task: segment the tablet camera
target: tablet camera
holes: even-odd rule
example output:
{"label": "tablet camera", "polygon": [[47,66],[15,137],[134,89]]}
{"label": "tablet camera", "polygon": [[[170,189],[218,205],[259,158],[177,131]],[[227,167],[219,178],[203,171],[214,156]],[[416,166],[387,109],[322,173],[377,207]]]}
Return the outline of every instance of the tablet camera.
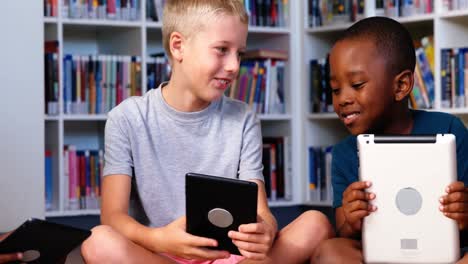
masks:
{"label": "tablet camera", "polygon": [[26,263],[28,262],[31,262],[37,260],[40,256],[40,252],[36,250],[28,250],[24,252],[23,253],[23,259],[22,257],[21,261]]}
{"label": "tablet camera", "polygon": [[208,212],[208,219],[210,223],[218,227],[223,228],[229,227],[233,222],[233,218],[232,214],[228,211],[224,209],[220,208],[214,208]]}
{"label": "tablet camera", "polygon": [[422,205],[422,197],[416,189],[409,187],[399,190],[396,196],[396,205],[400,212],[406,215],[413,215],[417,213],[420,209]]}

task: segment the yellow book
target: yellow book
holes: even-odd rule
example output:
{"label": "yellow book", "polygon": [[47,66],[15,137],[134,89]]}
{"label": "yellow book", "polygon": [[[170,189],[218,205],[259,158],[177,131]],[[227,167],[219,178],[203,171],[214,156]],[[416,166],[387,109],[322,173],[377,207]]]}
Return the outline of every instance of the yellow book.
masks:
{"label": "yellow book", "polygon": [[433,42],[433,38],[431,37],[423,37],[421,40],[421,44],[423,48],[425,54],[428,60],[431,71],[434,73],[435,66],[434,51]]}

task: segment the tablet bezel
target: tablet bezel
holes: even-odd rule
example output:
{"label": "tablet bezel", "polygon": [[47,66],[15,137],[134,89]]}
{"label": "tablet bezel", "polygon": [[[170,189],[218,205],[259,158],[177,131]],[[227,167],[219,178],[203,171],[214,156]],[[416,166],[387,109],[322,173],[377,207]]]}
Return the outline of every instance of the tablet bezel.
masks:
{"label": "tablet bezel", "polygon": [[[215,249],[226,250],[234,254],[240,254],[237,248],[226,234],[231,230],[238,230],[239,225],[243,224],[254,223],[257,221],[257,203],[258,187],[255,182],[241,180],[196,173],[186,173],[186,206],[187,232],[199,236],[213,238],[218,241],[218,247]],[[215,208],[219,208],[224,209],[230,212],[233,218],[233,223],[225,228],[215,226],[209,221],[207,216],[208,212]]]}
{"label": "tablet bezel", "polygon": [[30,218],[23,223],[10,234],[2,241],[0,241],[0,253],[6,253],[25,252],[29,250],[36,250],[40,252],[40,256],[37,260],[27,263],[53,263],[66,257],[69,252],[79,245],[91,235],[91,231],[76,228],[34,218]]}

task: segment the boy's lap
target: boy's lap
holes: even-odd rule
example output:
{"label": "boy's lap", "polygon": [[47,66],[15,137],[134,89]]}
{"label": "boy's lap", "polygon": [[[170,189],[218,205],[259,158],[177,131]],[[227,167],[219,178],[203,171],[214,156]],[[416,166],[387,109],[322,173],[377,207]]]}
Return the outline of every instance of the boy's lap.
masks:
{"label": "boy's lap", "polygon": [[230,257],[226,259],[220,259],[212,261],[202,260],[189,260],[165,254],[165,256],[175,261],[180,264],[236,264],[245,258],[243,256],[235,255],[230,255]]}

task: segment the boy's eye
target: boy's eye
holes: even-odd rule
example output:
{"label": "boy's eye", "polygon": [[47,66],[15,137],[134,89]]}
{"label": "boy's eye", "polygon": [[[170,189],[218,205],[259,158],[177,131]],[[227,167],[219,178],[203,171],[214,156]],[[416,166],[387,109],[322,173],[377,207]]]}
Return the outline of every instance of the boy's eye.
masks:
{"label": "boy's eye", "polygon": [[229,50],[225,47],[217,47],[216,49],[221,53],[223,54],[227,52]]}
{"label": "boy's eye", "polygon": [[362,82],[358,83],[352,84],[352,87],[356,89],[361,88],[364,84],[364,82]]}
{"label": "boy's eye", "polygon": [[340,90],[339,88],[333,89],[335,88],[332,88],[332,92],[334,95],[338,95]]}
{"label": "boy's eye", "polygon": [[238,51],[238,57],[241,58],[245,55],[245,52],[244,51],[240,51],[239,53]]}

